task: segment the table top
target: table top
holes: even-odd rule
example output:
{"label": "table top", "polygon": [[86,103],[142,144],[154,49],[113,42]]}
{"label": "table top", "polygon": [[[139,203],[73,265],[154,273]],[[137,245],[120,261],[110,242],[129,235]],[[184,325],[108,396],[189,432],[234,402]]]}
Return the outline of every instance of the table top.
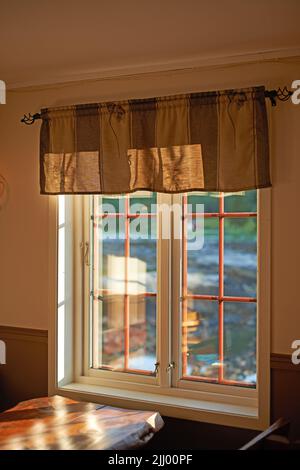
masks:
{"label": "table top", "polygon": [[124,409],[93,403],[77,401],[60,396],[53,396],[34,399],[20,403],[15,407],[0,414],[0,450],[21,450],[25,449],[36,450],[115,450],[135,449],[142,446],[152,438],[154,434],[160,430],[164,423],[159,413],[151,411],[144,411]]}

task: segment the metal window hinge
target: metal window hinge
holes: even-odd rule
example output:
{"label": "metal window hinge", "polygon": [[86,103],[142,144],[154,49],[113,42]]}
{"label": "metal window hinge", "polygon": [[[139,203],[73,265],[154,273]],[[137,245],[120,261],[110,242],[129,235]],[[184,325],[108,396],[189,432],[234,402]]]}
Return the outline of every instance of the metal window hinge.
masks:
{"label": "metal window hinge", "polygon": [[168,372],[172,371],[175,367],[175,362],[173,361],[169,363],[166,369],[167,373]]}
{"label": "metal window hinge", "polygon": [[82,248],[83,256],[83,260],[86,266],[90,267],[89,250],[89,242],[84,242],[86,243],[81,242],[80,245],[81,250]]}

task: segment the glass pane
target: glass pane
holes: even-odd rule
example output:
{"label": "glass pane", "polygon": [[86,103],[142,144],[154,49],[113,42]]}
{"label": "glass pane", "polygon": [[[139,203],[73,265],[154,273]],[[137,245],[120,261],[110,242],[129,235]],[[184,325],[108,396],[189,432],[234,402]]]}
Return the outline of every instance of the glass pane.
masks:
{"label": "glass pane", "polygon": [[210,193],[205,192],[201,193],[193,193],[188,195],[188,203],[191,207],[188,207],[188,212],[191,213],[191,212],[195,213],[197,210],[197,204],[203,204],[204,206],[204,212],[214,212],[214,213],[218,212],[219,208],[219,202],[218,193]]}
{"label": "glass pane", "polygon": [[107,289],[110,293],[119,294],[124,294],[125,290],[124,282],[125,268],[125,253],[124,228],[125,220],[123,216],[117,219],[113,218],[107,218],[103,220],[100,220],[97,228],[94,233],[95,241],[94,243],[96,251],[94,255],[94,263],[98,264],[93,266],[97,271],[96,275],[99,281],[97,288]]}
{"label": "glass pane", "polygon": [[126,212],[129,207],[129,199],[124,206],[125,210],[124,215],[120,214],[116,217],[95,217],[92,272],[95,297],[93,315],[93,366],[99,368],[107,368],[120,371],[134,369],[149,372],[154,372],[156,357],[156,296],[152,298],[149,294],[156,294],[157,289],[156,258],[156,216],[150,217],[128,217]]}
{"label": "glass pane", "polygon": [[257,271],[257,221],[255,216],[250,218],[232,219],[234,218],[225,219],[224,226],[224,281],[224,291],[226,296],[237,296],[256,297]]}
{"label": "glass pane", "polygon": [[63,195],[59,195],[58,198],[58,225],[61,225],[65,223],[65,196]]}
{"label": "glass pane", "polygon": [[66,355],[65,346],[65,325],[66,321],[65,316],[65,305],[63,304],[58,307],[57,314],[57,378],[58,382],[62,381],[65,377],[65,359]]}
{"label": "glass pane", "polygon": [[100,367],[106,367],[114,369],[124,369],[124,296],[120,295],[105,295],[102,300],[96,301],[94,307],[97,311],[98,317],[98,343],[94,352],[94,354],[98,354],[98,358],[94,358]]}
{"label": "glass pane", "polygon": [[125,196],[123,197],[112,196],[108,197],[99,197],[95,196],[94,199],[95,209],[94,207],[95,215],[103,214],[107,213],[111,214],[120,213],[124,213],[125,211]]}
{"label": "glass pane", "polygon": [[125,242],[124,238],[125,230],[125,217],[99,218],[94,233],[94,252],[93,256],[94,282],[95,296],[99,296],[99,300],[94,302],[94,352],[93,363],[100,367],[115,369],[123,369],[125,364],[124,361],[124,346],[125,302],[124,298],[125,290]]}
{"label": "glass pane", "polygon": [[[219,357],[218,352],[218,334],[219,330],[218,321],[218,302],[212,301],[202,301],[190,299],[188,303],[186,319],[186,324],[183,320],[183,351],[187,350],[187,372],[183,375],[190,376],[198,376],[216,379],[218,376],[219,363],[218,362]],[[186,326],[187,334],[184,333]]]}
{"label": "glass pane", "polygon": [[58,231],[58,289],[57,300],[58,304],[62,303],[65,299],[65,226],[62,226]]}
{"label": "glass pane", "polygon": [[224,197],[224,206],[226,212],[257,212],[257,190],[252,190],[250,191],[245,191],[237,193],[233,193]]}
{"label": "glass pane", "polygon": [[224,302],[224,366],[224,379],[256,384],[256,303],[230,302]]}
{"label": "glass pane", "polygon": [[[218,229],[218,218],[208,218],[204,220],[204,240],[203,247],[199,249],[188,249],[193,245],[188,242],[187,259],[187,289],[188,293],[197,294],[217,295],[218,293],[219,264]],[[187,235],[192,229],[193,231],[191,217],[189,217]]]}
{"label": "glass pane", "polygon": [[135,193],[134,196],[130,196],[130,213],[135,214],[140,212],[141,213],[156,213],[156,209],[155,206],[157,202],[157,194],[155,193],[148,193],[143,192],[141,195]]}
{"label": "glass pane", "polygon": [[156,248],[157,244],[156,239],[156,217],[139,217],[141,218],[133,219],[130,223],[130,252],[129,267],[128,271],[129,275],[129,293],[131,294],[145,292],[156,292],[157,288],[157,271]]}
{"label": "glass pane", "polygon": [[130,296],[130,347],[129,368],[132,369],[154,372],[156,360],[156,297],[134,296]]}

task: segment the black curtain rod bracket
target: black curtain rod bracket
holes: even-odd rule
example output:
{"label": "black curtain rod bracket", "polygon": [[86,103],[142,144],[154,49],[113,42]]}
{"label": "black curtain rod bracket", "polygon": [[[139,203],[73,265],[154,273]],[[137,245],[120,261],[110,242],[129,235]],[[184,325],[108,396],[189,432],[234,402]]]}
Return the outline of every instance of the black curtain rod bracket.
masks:
{"label": "black curtain rod bracket", "polygon": [[[285,86],[283,89],[279,88],[276,90],[266,90],[265,93],[265,97],[270,99],[272,106],[276,106],[277,102],[276,100],[283,101],[288,101],[293,92],[291,91]],[[31,125],[37,120],[41,119],[41,115],[42,114],[38,113],[33,114],[33,116],[30,112],[28,115],[24,114],[23,119],[22,117],[21,122],[27,125]]]}

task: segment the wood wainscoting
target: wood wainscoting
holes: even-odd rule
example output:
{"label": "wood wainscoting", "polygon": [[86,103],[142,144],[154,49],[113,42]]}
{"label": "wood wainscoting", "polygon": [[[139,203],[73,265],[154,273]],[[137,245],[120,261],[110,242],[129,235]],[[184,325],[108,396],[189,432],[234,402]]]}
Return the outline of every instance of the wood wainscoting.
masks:
{"label": "wood wainscoting", "polygon": [[[4,326],[0,326],[0,340],[4,341],[6,346],[6,364],[0,366],[0,409],[8,408],[24,400],[48,395],[47,384],[47,371],[48,355],[47,346],[48,338],[47,331],[41,330]],[[182,420],[173,418],[165,418],[165,427],[152,441],[150,447],[159,449],[181,449],[185,447],[192,449],[202,448],[223,448],[227,449],[238,448],[254,436],[257,432],[253,431]],[[292,365],[291,355],[271,354],[271,423],[280,417],[288,418],[292,422],[291,435],[293,439],[300,439],[300,365]]]}
{"label": "wood wainscoting", "polygon": [[6,353],[6,364],[0,365],[0,410],[6,409],[16,404],[20,401],[41,396],[47,396],[48,392],[48,353],[47,349],[48,337],[48,332],[44,330],[31,329],[6,326],[0,326],[0,339],[5,343]]}
{"label": "wood wainscoting", "polygon": [[283,417],[291,421],[291,439],[300,440],[300,365],[294,365],[291,359],[291,355],[285,354],[271,354],[271,421],[273,422],[279,418]]}

